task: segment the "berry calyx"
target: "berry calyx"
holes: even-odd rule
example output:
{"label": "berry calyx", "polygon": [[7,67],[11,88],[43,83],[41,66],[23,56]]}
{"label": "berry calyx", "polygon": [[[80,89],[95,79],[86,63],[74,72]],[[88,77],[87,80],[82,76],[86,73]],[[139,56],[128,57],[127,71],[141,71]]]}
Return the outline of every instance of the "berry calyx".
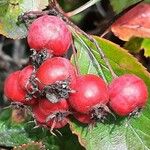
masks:
{"label": "berry calyx", "polygon": [[49,58],[41,65],[37,71],[36,76],[41,83],[40,87],[43,87],[45,94],[46,92],[46,97],[54,102],[54,103],[58,101],[62,98],[68,98],[69,95],[68,95],[72,90],[76,82],[76,72],[70,61],[64,58],[59,57]]}
{"label": "berry calyx", "polygon": [[19,83],[22,89],[24,89],[27,93],[27,99],[38,98],[41,96],[40,91],[38,85],[39,87],[39,82],[36,77],[35,70],[36,69],[32,66],[30,65],[21,70],[18,78]]}
{"label": "berry calyx", "polygon": [[31,49],[33,53],[32,54],[30,57],[32,65],[36,68],[38,68],[47,58],[51,58],[53,56],[45,49],[44,49],[38,52],[34,49]]}
{"label": "berry calyx", "polygon": [[46,49],[51,53],[55,55],[60,56],[66,53],[71,43],[72,37],[71,38],[71,33],[68,29],[66,23],[58,17],[54,16],[45,15],[41,17],[40,17],[37,19],[30,25],[27,38],[29,46],[32,48],[37,50],[38,51],[43,50],[41,49]]}
{"label": "berry calyx", "polygon": [[33,113],[35,118],[38,123],[44,126],[50,127],[51,129],[52,130],[56,128],[61,128],[65,126],[68,122],[68,118],[66,117],[70,114],[69,110],[69,106],[66,100],[64,99],[63,99],[59,102],[54,104],[49,101],[46,99],[40,99],[38,104],[34,106],[33,107]]}
{"label": "berry calyx", "polygon": [[145,105],[147,101],[148,95],[148,91],[146,86],[143,80],[140,78],[132,74],[127,74],[119,77],[113,81],[112,82],[109,87],[109,92],[110,100],[109,104],[113,111],[120,116],[126,116],[138,109],[143,108]]}
{"label": "berry calyx", "polygon": [[106,104],[109,100],[107,87],[103,80],[99,77],[95,75],[89,74],[87,75],[83,75],[78,77],[77,80],[76,85],[74,89],[76,91],[75,93],[71,93],[69,98],[69,102],[73,109],[77,111],[78,112],[82,113],[86,113],[88,114],[91,110],[95,109],[95,106],[100,107],[102,105]]}

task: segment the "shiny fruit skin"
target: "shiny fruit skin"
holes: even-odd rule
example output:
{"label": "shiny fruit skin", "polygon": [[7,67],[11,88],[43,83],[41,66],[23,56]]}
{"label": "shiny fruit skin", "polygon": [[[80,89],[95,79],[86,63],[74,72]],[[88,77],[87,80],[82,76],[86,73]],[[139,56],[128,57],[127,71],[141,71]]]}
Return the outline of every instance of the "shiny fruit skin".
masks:
{"label": "shiny fruit skin", "polygon": [[54,115],[57,113],[64,113],[69,111],[69,106],[66,100],[64,99],[63,98],[60,102],[56,103],[51,103],[49,100],[45,99],[40,99],[38,104],[32,107],[33,113],[35,118],[38,123],[45,126],[50,127],[54,126],[53,128],[55,129],[64,127],[68,122],[68,120],[67,115],[63,117],[58,119],[56,115],[56,120],[54,123],[54,119],[49,119],[51,120],[47,121],[47,117],[51,115],[53,116]]}
{"label": "shiny fruit skin", "polygon": [[58,102],[57,103],[53,103],[46,99],[41,99],[43,100],[40,100],[39,104],[39,108],[44,115],[48,115],[59,111],[64,112],[68,111],[69,110],[69,106],[67,100],[66,99],[62,99]]}
{"label": "shiny fruit skin", "polygon": [[32,110],[34,117],[39,124],[45,124],[46,118],[47,116],[42,113],[41,112],[39,108],[39,104],[37,104],[33,106],[32,109]]}
{"label": "shiny fruit skin", "polygon": [[125,74],[112,81],[112,82],[109,87],[109,92],[110,100],[109,104],[111,108],[114,112],[120,116],[126,116],[133,112],[136,108],[142,108],[146,104],[148,96],[148,91],[144,81],[135,75],[131,74]]}
{"label": "shiny fruit skin", "polygon": [[89,111],[93,109],[96,105],[105,105],[109,100],[108,94],[108,90],[106,85],[104,81],[99,77],[95,75],[89,74],[85,75],[83,75],[78,77],[76,83],[77,83],[74,89],[77,92],[70,94],[69,102],[73,109],[77,111],[77,112],[84,113],[89,113]]}
{"label": "shiny fruit skin", "polygon": [[58,17],[55,16],[45,15],[41,17],[40,17],[37,19],[30,25],[27,38],[30,48],[33,48],[39,51],[43,49],[46,49],[51,53],[57,56],[60,56],[66,53],[66,52],[70,46],[72,38],[71,33],[68,29],[66,23]]}
{"label": "shiny fruit skin", "polygon": [[16,71],[16,72],[11,73],[6,79],[4,83],[4,94],[8,99],[9,101],[18,103],[18,102],[26,105],[34,105],[36,103],[36,99],[26,100],[26,95],[27,95],[26,91],[21,88],[19,82],[18,78],[19,78],[20,71]]}
{"label": "shiny fruit skin", "polygon": [[[58,121],[55,122],[54,129],[57,129],[62,128],[66,125],[68,124],[69,119],[66,117],[64,118],[60,121],[56,122]],[[52,121],[48,121],[47,124],[47,126],[51,128],[53,126],[54,122]]]}
{"label": "shiny fruit skin", "polygon": [[19,78],[20,71],[16,71],[16,72],[11,73],[6,79],[4,83],[4,95],[12,102],[18,102],[25,103],[25,99],[26,93],[20,86],[18,80],[18,76]]}
{"label": "shiny fruit skin", "polygon": [[20,85],[22,89],[26,90],[28,82],[29,82],[29,79],[34,69],[33,66],[29,65],[30,66],[27,66],[21,70],[18,78],[19,82]]}
{"label": "shiny fruit skin", "polygon": [[78,120],[78,121],[84,124],[91,124],[93,122],[92,119],[91,119],[89,114],[83,114],[76,112],[72,115]]}
{"label": "shiny fruit skin", "polygon": [[68,59],[67,59],[60,57],[55,57],[50,59],[48,59],[40,66],[36,74],[37,77],[41,83],[45,85],[49,85],[55,83],[56,81],[60,81],[65,80],[69,78],[70,78],[70,82],[72,87],[76,82],[76,73],[75,69]]}

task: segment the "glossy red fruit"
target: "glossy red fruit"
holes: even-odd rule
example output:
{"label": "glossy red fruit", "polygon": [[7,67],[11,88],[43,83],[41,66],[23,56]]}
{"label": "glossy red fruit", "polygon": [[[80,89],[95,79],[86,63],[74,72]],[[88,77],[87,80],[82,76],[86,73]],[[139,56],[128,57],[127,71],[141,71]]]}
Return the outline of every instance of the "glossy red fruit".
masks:
{"label": "glossy red fruit", "polygon": [[90,116],[89,114],[82,114],[77,112],[72,115],[80,122],[86,124],[91,124],[93,121]]}
{"label": "glossy red fruit", "polygon": [[45,126],[55,128],[61,128],[65,126],[68,122],[68,118],[67,117],[69,114],[69,106],[66,100],[64,99],[63,98],[60,102],[56,103],[52,103],[46,99],[41,99],[37,105],[33,106],[33,113],[37,122]]}
{"label": "glossy red fruit", "polygon": [[39,68],[37,71],[36,75],[38,79],[39,79],[41,83],[45,85],[49,85],[55,83],[57,81],[68,80],[66,79],[70,78],[70,82],[71,84],[69,85],[73,86],[76,82],[76,73],[75,69],[72,65],[69,60],[61,57],[53,57],[55,58],[50,58],[45,61]]}
{"label": "glossy red fruit", "polygon": [[126,116],[128,115],[136,109],[139,108],[143,108],[141,107],[145,106],[148,97],[148,93],[147,88],[143,80],[136,76],[131,74],[126,74],[121,76],[116,79],[110,84],[109,89],[110,103],[109,101],[110,106],[115,113],[121,116]]}
{"label": "glossy red fruit", "polygon": [[69,102],[72,107],[78,112],[83,113],[88,113],[97,105],[105,105],[108,101],[109,100],[107,87],[103,80],[99,77],[95,75],[89,74],[87,75],[83,75],[78,77],[77,80],[76,85],[74,89],[77,92],[70,94]]}
{"label": "glossy red fruit", "polygon": [[29,79],[34,69],[33,66],[29,65],[30,66],[27,66],[23,69],[20,71],[19,78],[18,77],[19,83],[22,89],[26,90],[27,86],[29,83]]}
{"label": "glossy red fruit", "polygon": [[26,92],[21,88],[18,82],[18,78],[20,73],[20,71],[16,71],[16,72],[11,73],[6,79],[4,83],[4,94],[10,101],[15,102],[19,102],[24,103],[25,101]]}
{"label": "glossy red fruit", "polygon": [[43,124],[45,125],[46,121],[46,117],[48,117],[44,114],[40,112],[42,111],[39,109],[39,104],[37,104],[33,106],[32,109],[33,113],[35,118],[38,123]]}
{"label": "glossy red fruit", "polygon": [[41,99],[43,100],[40,100],[39,104],[39,108],[43,114],[48,115],[52,113],[59,112],[57,111],[66,112],[69,110],[69,106],[66,99],[60,99],[62,100],[57,103],[53,103],[46,99]]}
{"label": "glossy red fruit", "polygon": [[48,121],[46,125],[51,128],[56,129],[62,128],[66,125],[68,124],[69,119],[66,117],[63,118],[63,119],[59,121],[55,121],[55,122],[52,120]]}
{"label": "glossy red fruit", "polygon": [[43,15],[45,16],[40,17],[37,19],[30,25],[27,38],[29,46],[32,48],[37,49],[35,50],[39,51],[45,48],[50,52],[54,54],[55,55],[60,56],[66,53],[71,43],[72,38],[71,36],[71,32],[69,31],[65,22],[59,18],[55,16]]}
{"label": "glossy red fruit", "polygon": [[27,95],[26,91],[21,88],[19,84],[18,79],[20,72],[21,71],[17,71],[12,73],[6,78],[6,79],[4,83],[4,95],[12,102],[17,102],[15,103],[19,102],[23,104],[29,105],[33,105],[34,104],[36,100],[34,99],[27,101],[26,100],[26,93]]}

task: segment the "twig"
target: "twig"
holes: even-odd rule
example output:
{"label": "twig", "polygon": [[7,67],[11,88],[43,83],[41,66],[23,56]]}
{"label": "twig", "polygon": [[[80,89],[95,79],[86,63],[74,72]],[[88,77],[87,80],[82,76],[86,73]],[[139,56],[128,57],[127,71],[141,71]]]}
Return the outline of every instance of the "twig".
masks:
{"label": "twig", "polygon": [[72,46],[73,54],[75,66],[76,68],[77,74],[80,74],[78,63],[77,58],[77,54],[74,44],[73,40],[71,44]]}
{"label": "twig", "polygon": [[104,37],[106,35],[110,32],[110,28],[107,29],[103,32],[104,33],[100,35],[100,37]]}
{"label": "twig", "polygon": [[[99,54],[100,54],[101,57],[105,62],[107,66],[110,71],[111,74],[113,78],[116,78],[117,76],[114,72],[108,60],[105,56],[105,54],[104,54],[102,49],[100,47],[96,40],[90,35],[89,35],[85,32],[82,30],[72,22],[65,16],[63,15],[65,14],[59,13],[56,15],[63,19],[66,23],[75,29],[76,31],[81,33],[82,34],[92,42],[93,42],[97,49]],[[60,8],[55,8],[56,10],[56,12],[60,12],[58,9]]]}
{"label": "twig", "polygon": [[104,73],[103,74],[103,70],[101,64],[97,63],[97,62],[92,52],[91,51],[91,50],[85,42],[80,36],[79,34],[78,36],[78,33],[73,31],[72,29],[72,31],[74,34],[82,43],[88,51],[87,51],[90,58],[93,64],[94,66],[95,64],[95,67],[98,73],[99,73],[100,70],[100,74],[103,79],[106,83],[108,83]]}
{"label": "twig", "polygon": [[[93,37],[94,36],[89,35],[85,32],[82,30],[72,22],[71,22],[67,16],[65,16],[63,10],[62,10],[57,2],[57,0],[53,0],[50,6],[50,10],[46,11],[43,12],[43,16],[45,14],[52,14],[57,16],[64,20],[69,26],[73,27],[76,32],[80,32],[82,34],[91,41],[95,45],[97,49],[99,54],[101,57],[105,62],[113,78],[116,78],[117,77],[112,68],[108,60],[105,56],[105,54],[104,54],[102,49],[101,49],[99,44],[97,42]],[[35,12],[30,12],[25,14],[28,18],[28,14],[32,15]],[[34,15],[36,15],[35,13]],[[38,14],[37,15],[38,17]]]}
{"label": "twig", "polygon": [[101,15],[102,17],[106,17],[106,13],[104,9],[102,8],[101,3],[96,3],[96,6],[98,11]]}
{"label": "twig", "polygon": [[20,40],[15,40],[14,43],[13,49],[13,53],[12,58],[17,62],[19,62],[19,58],[21,58],[19,56],[21,51],[20,50]]}
{"label": "twig", "polygon": [[28,61],[28,59],[22,59],[20,60],[20,64],[17,63],[19,62],[17,62],[12,58],[8,55],[1,51],[0,52],[0,59],[2,59],[4,61],[12,63],[19,67],[22,65],[27,63]]}
{"label": "twig", "polygon": [[100,1],[101,0],[90,0],[90,1],[86,3],[78,8],[70,12],[66,13],[66,16],[71,17],[76,15],[80,13],[93,5]]}

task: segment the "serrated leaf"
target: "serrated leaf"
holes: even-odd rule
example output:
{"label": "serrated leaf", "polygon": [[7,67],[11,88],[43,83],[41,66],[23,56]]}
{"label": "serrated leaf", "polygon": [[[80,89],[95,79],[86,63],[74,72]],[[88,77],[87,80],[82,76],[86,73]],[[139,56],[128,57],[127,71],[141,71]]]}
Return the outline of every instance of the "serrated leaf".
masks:
{"label": "serrated leaf", "polygon": [[27,30],[24,24],[17,25],[18,17],[19,16],[25,12],[39,10],[44,9],[48,4],[48,0],[37,0],[39,1],[31,0],[2,0],[0,3],[0,34],[1,34],[9,38],[16,39],[18,39],[26,37],[26,34]]}
{"label": "serrated leaf", "polygon": [[[82,145],[84,145],[87,150],[143,150],[149,150],[150,148],[150,128],[149,124],[150,118],[150,99],[146,107],[139,118],[131,118],[129,121],[128,118],[116,118],[118,119],[111,118],[112,120],[105,124],[100,123],[90,131],[89,131],[87,126],[84,126],[80,123],[74,120],[70,123],[70,125],[72,132],[78,135],[79,141],[80,141]],[[150,93],[150,75],[143,66],[139,63],[138,63],[136,59],[119,46],[107,40],[97,37],[95,37],[95,38],[107,57],[114,70],[117,75],[121,75],[127,73],[131,73],[135,74],[144,80],[148,87]],[[105,64],[98,54],[96,49],[93,45],[89,40],[85,39],[87,45],[89,46],[97,61],[97,62]],[[87,51],[83,45],[79,40],[80,39],[76,39],[76,43],[75,43],[78,53],[77,57],[78,56],[79,56],[83,54],[83,53]],[[91,60],[87,57],[82,56],[82,60],[78,57],[78,65],[81,66],[86,63],[86,65],[88,61],[91,62]],[[86,74],[88,71],[88,66],[86,70],[84,67]]]}

